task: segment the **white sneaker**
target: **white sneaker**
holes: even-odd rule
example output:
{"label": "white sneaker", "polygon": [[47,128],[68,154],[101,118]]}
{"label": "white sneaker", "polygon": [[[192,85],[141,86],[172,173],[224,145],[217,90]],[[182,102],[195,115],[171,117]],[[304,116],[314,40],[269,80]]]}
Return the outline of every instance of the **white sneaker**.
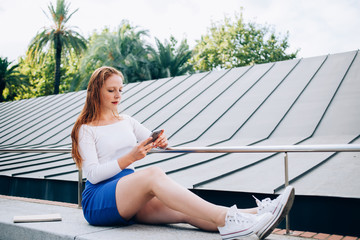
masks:
{"label": "white sneaker", "polygon": [[268,213],[265,213],[261,215],[254,214],[242,213],[238,211],[236,205],[233,205],[228,211],[225,220],[225,227],[217,227],[223,240],[239,239],[244,237],[248,237],[265,228],[272,219],[272,214]]}
{"label": "white sneaker", "polygon": [[269,197],[261,201],[255,198],[258,206],[258,215],[262,216],[260,215],[271,213],[272,217],[271,221],[264,227],[257,232],[256,233],[259,239],[265,239],[281,222],[289,212],[292,206],[294,199],[295,195],[295,191],[292,186],[288,186],[281,195],[280,195],[275,199],[271,201]]}

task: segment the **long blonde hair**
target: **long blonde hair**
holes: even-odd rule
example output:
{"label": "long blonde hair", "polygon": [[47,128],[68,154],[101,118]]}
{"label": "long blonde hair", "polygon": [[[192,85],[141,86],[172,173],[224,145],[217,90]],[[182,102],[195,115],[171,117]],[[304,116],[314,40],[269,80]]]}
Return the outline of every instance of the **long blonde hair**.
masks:
{"label": "long blonde hair", "polygon": [[119,76],[124,80],[124,77],[122,73],[114,68],[106,66],[104,66],[95,70],[92,75],[89,81],[87,91],[86,101],[84,106],[82,110],[75,123],[71,133],[72,145],[72,156],[78,168],[81,169],[83,160],[79,152],[78,148],[79,144],[78,140],[79,130],[81,125],[90,123],[95,121],[99,119],[100,115],[100,95],[101,89],[105,82],[111,75],[115,74]]}

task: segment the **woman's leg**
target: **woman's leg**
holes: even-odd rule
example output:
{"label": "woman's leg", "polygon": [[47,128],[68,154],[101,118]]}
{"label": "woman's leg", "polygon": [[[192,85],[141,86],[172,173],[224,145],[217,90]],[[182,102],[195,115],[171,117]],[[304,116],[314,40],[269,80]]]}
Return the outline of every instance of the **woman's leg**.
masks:
{"label": "woman's leg", "polygon": [[217,231],[217,227],[214,223],[203,220],[198,218],[194,218],[177,211],[171,209],[166,206],[158,199],[154,197],[142,208],[139,211],[136,215],[136,221],[140,223],[151,224],[160,224],[183,223],[187,223],[192,225],[203,230],[210,231]]}
{"label": "woman's leg", "polygon": [[[126,219],[129,219],[137,214],[141,209],[145,207],[147,203],[155,197],[163,203],[167,207],[182,214],[182,216],[188,216],[192,219],[200,219],[206,222],[209,222],[216,226],[223,226],[225,223],[225,218],[228,208],[212,204],[202,199],[185,188],[175,182],[170,178],[160,169],[156,167],[153,167],[141,170],[122,178],[118,183],[116,189],[116,201],[118,210],[121,216]],[[150,224],[152,218],[150,215],[147,220]],[[171,222],[174,215],[170,215],[169,222]],[[163,221],[167,220],[165,215]]]}

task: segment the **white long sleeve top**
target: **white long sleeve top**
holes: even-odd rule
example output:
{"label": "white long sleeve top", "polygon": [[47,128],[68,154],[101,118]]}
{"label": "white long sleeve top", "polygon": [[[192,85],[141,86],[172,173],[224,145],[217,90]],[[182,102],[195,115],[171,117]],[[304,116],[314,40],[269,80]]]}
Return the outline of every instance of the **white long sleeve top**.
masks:
{"label": "white long sleeve top", "polygon": [[[145,140],[151,135],[151,131],[149,130],[133,118],[127,115],[121,115],[122,120],[113,124],[101,126],[82,125],[79,130],[79,152],[83,160],[82,168],[85,176],[92,184],[96,184],[114,176],[122,170],[118,164],[117,159],[130,152],[137,143]],[[134,169],[133,163],[126,168]]]}

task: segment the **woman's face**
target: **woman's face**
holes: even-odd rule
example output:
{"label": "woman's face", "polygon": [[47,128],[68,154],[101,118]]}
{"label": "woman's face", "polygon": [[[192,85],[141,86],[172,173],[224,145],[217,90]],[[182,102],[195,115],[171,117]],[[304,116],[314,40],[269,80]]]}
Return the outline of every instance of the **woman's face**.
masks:
{"label": "woman's face", "polygon": [[113,74],[105,80],[104,84],[101,89],[100,103],[101,105],[102,110],[118,111],[117,110],[117,106],[120,102],[121,98],[121,94],[123,87],[122,79],[119,75]]}

